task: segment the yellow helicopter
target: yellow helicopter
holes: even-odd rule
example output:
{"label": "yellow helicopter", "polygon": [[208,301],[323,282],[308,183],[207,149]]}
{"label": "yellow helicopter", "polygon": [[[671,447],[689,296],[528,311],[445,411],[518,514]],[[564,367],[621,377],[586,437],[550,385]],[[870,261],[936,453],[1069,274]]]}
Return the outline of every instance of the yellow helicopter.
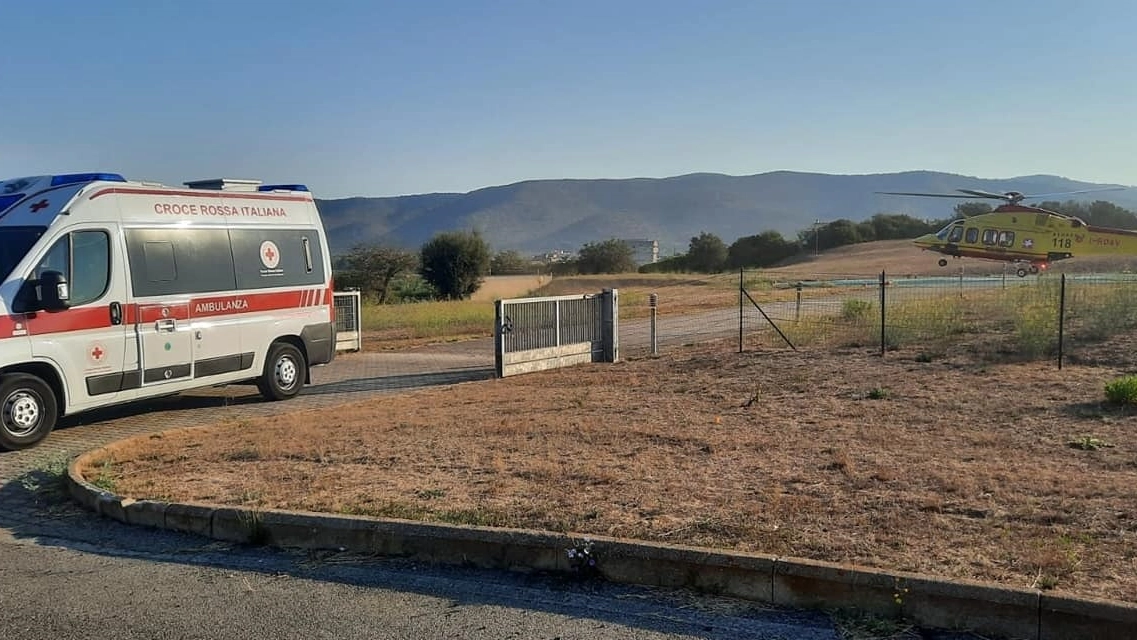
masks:
{"label": "yellow helicopter", "polygon": [[[967,257],[1016,263],[1016,275],[1023,277],[1043,271],[1053,262],[1078,256],[1111,255],[1137,255],[1137,231],[1088,225],[1081,219],[1040,208],[1021,204],[1024,200],[1101,191],[1125,190],[1129,187],[1111,187],[1107,188],[1044,194],[1026,195],[1016,191],[997,193],[976,190],[958,189],[961,194],[946,194],[899,192],[875,192],[890,195],[976,199],[997,199],[1006,202],[989,213],[954,220],[937,233],[924,235],[912,241],[919,247],[957,258]],[[948,260],[942,257],[937,263],[942,267],[947,266]]]}

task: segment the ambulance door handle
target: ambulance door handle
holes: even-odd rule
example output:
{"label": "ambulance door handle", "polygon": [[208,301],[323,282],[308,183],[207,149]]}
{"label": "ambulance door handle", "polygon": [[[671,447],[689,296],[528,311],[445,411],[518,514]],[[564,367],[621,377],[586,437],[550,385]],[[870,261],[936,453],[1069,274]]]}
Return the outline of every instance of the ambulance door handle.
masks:
{"label": "ambulance door handle", "polygon": [[157,332],[172,332],[176,330],[176,319],[165,319],[156,321],[155,328]]}
{"label": "ambulance door handle", "polygon": [[115,302],[111,302],[109,306],[110,318],[112,325],[121,325],[123,321],[121,304],[116,301]]}

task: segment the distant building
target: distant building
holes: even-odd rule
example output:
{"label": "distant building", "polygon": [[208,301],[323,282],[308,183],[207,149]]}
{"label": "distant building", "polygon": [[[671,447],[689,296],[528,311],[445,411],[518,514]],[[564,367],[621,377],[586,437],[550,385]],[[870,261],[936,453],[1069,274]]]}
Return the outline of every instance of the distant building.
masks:
{"label": "distant building", "polygon": [[622,241],[631,247],[633,252],[633,259],[638,266],[658,262],[659,258],[659,244],[657,240],[639,239],[623,239]]}

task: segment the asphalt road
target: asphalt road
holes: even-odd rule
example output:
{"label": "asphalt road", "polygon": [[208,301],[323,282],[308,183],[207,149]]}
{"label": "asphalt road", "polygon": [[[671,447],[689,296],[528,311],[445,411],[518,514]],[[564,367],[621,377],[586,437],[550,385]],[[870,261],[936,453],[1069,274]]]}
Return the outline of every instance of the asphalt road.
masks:
{"label": "asphalt road", "polygon": [[210,389],[70,418],[39,447],[23,452],[0,453],[0,638],[7,640],[77,638],[473,638],[647,639],[651,638],[752,639],[764,638],[833,639],[840,637],[831,619],[822,613],[778,610],[754,604],[675,591],[576,581],[558,575],[534,575],[421,565],[406,561],[344,554],[324,555],[222,544],[200,537],[129,527],[91,514],[74,505],[63,492],[58,472],[69,456],[131,435],[306,408],[327,408],[369,395],[492,377],[493,357],[487,340],[404,353],[347,355],[314,372],[314,383],[296,399],[282,403],[261,402],[250,386]]}

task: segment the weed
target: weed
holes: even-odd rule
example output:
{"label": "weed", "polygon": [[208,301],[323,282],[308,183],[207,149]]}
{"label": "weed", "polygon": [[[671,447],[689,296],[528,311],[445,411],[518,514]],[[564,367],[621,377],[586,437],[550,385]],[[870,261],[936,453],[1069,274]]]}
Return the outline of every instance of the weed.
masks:
{"label": "weed", "polygon": [[424,489],[416,492],[416,497],[425,500],[437,499],[445,496],[445,491],[441,489]]}
{"label": "weed", "polygon": [[92,484],[107,492],[115,493],[116,489],[116,483],[113,464],[110,460],[105,460],[99,465],[97,475],[91,481]]}
{"label": "weed", "polygon": [[907,632],[912,630],[912,625],[900,618],[889,618],[856,610],[840,610],[831,612],[831,617],[843,640],[876,640],[901,637]]}
{"label": "weed", "polygon": [[1118,404],[1132,404],[1137,405],[1137,375],[1131,375],[1113,380],[1106,384],[1105,389],[1105,395],[1109,401]]}
{"label": "weed", "polygon": [[21,475],[18,479],[20,486],[37,497],[52,500],[65,498],[67,494],[67,488],[66,479],[69,460],[68,456],[60,454],[41,459],[32,469]]}
{"label": "weed", "polygon": [[1108,287],[1099,288],[1095,287],[1079,291],[1075,299],[1077,303],[1071,316],[1081,321],[1079,338],[1089,341],[1100,341],[1137,327],[1137,316],[1131,312],[1137,304],[1137,287],[1112,285]]}
{"label": "weed", "polygon": [[867,398],[875,400],[885,399],[889,397],[889,393],[888,389],[881,387],[875,387],[869,391],[866,395]]}
{"label": "weed", "polygon": [[1097,450],[1103,448],[1111,448],[1115,445],[1089,435],[1084,435],[1076,439],[1070,440],[1067,444],[1072,448],[1088,451],[1093,450]]}
{"label": "weed", "polygon": [[1051,355],[1056,352],[1057,346],[1058,322],[1057,288],[1052,282],[1031,287],[1020,287],[1010,299],[1014,310],[1013,323],[1019,355],[1029,358],[1036,358]]}

